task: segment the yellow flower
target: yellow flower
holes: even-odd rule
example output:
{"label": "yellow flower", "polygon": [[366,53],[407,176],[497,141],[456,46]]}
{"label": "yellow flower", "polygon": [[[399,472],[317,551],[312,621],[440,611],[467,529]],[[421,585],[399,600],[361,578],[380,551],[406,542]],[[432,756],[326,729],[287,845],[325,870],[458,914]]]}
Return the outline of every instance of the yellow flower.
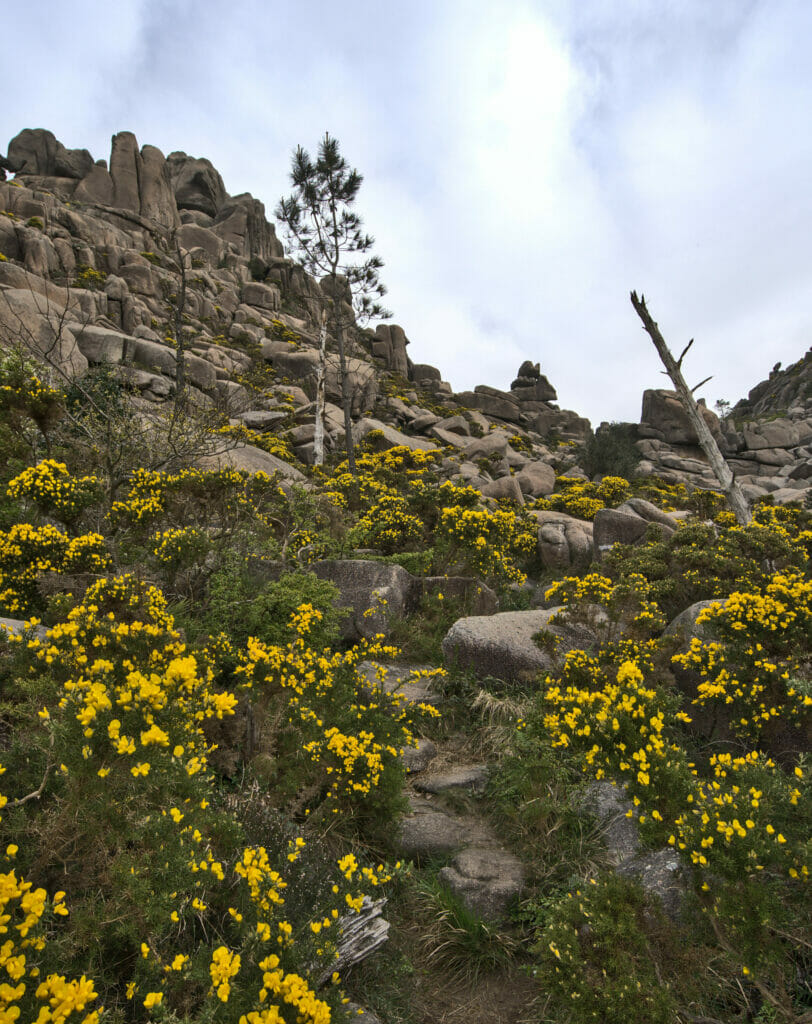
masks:
{"label": "yellow flower", "polygon": [[163,992],[149,992],[143,1002],[144,1008],[150,1009],[161,1004],[163,999]]}

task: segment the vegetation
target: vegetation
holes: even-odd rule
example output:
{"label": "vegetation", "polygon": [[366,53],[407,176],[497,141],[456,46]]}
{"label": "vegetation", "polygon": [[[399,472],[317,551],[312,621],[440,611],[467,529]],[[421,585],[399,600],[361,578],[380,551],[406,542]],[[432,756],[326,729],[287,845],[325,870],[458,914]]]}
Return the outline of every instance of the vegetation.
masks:
{"label": "vegetation", "polygon": [[[601,563],[547,582],[543,597],[563,621],[588,625],[596,639],[589,650],[557,651],[545,676],[521,686],[423,668],[443,690],[444,715],[389,690],[366,662],[386,664],[399,654],[382,636],[347,646],[337,590],[310,570],[320,558],[355,556],[404,563],[416,576],[472,576],[498,593],[503,607],[525,608],[543,575],[536,549],[537,523],[528,509],[483,501],[477,490],[442,479],[441,452],[366,444],[356,459],[312,471],[312,489],[289,487],[271,475],[193,466],[195,448],[147,450],[110,428],[125,417],[126,399],[102,372],[74,392],[13,352],[0,362],[0,615],[26,620],[24,630],[0,630],[0,928],[0,1021],[188,1021],[319,1024],[349,1019],[348,992],[388,1005],[391,1020],[419,1024],[431,1011],[420,992],[498,983],[521,995],[523,1019],[542,1021],[802,1021],[812,1008],[808,946],[810,657],[812,626],[809,511],[761,505],[744,527],[712,495],[698,499],[661,481],[608,474],[597,483],[559,476],[555,494],[534,504],[588,519],[635,496],[690,513],[672,532],[609,551]],[[483,922],[437,882],[437,867],[399,864],[392,826],[405,807],[402,750],[428,733],[491,764],[490,788],[475,807],[524,860],[527,888],[504,927]],[[646,855],[679,862],[676,908],[612,863],[587,801],[595,785],[613,786]],[[473,586],[462,598],[427,580],[423,599],[390,629],[412,658],[438,663],[442,636],[480,595]],[[382,891],[390,896],[393,943],[366,967],[336,970],[344,924]],[[664,630],[673,617],[700,600],[690,636]]]}

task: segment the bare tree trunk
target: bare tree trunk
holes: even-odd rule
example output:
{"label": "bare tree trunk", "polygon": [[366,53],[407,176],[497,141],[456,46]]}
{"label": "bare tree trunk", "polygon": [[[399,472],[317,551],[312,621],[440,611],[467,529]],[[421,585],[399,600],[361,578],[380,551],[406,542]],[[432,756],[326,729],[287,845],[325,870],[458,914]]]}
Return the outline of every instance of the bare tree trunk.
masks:
{"label": "bare tree trunk", "polygon": [[336,319],[336,335],[339,353],[340,371],[340,383],[344,415],[345,439],[347,458],[349,471],[356,476],[356,469],[352,431],[351,404],[351,397],[349,388],[344,340],[344,327],[339,315]]}
{"label": "bare tree trunk", "polygon": [[320,466],[324,464],[324,431],[325,397],[326,342],[327,338],[327,313],[325,308],[322,312],[319,342],[319,360],[317,376],[315,420],[314,453],[314,459],[315,465]]}
{"label": "bare tree trunk", "polygon": [[[679,358],[675,360],[645,304],[645,298],[632,291],[631,302],[653,342],[689,419],[696,432],[700,444],[740,524],[747,525],[751,520],[749,505],[700,412],[692,392],[701,385],[693,389],[688,388],[681,371],[682,360],[693,342],[689,342]],[[702,384],[711,378],[706,378]]]}

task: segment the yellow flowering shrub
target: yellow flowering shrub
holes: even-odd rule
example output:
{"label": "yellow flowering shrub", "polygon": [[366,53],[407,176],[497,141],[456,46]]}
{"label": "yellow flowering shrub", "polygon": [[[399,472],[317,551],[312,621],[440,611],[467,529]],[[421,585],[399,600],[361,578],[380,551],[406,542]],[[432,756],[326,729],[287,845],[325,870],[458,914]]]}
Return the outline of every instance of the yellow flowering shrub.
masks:
{"label": "yellow flowering shrub", "polygon": [[69,525],[73,524],[90,505],[98,501],[100,496],[100,483],[95,476],[75,477],[69,472],[65,464],[52,459],[47,459],[25,470],[9,482],[7,492],[10,497],[28,499],[43,515],[51,517]]}
{"label": "yellow flowering shrub", "polygon": [[24,617],[42,609],[45,601],[38,592],[37,583],[45,573],[98,573],[106,571],[112,563],[103,536],[95,533],[85,534],[72,538],[52,525],[36,526],[26,523],[18,523],[7,531],[0,531],[0,610],[2,614],[14,617]]}
{"label": "yellow flowering shrub", "polygon": [[723,602],[715,602],[698,616],[697,624],[709,626],[716,639],[708,643],[696,637],[691,640],[688,651],[674,656],[675,663],[698,672],[701,678],[695,704],[721,706],[732,730],[738,737],[763,741],[792,725],[798,730],[798,743],[805,748],[812,711],[812,695],[809,684],[801,679],[809,672],[809,653],[812,648],[812,581],[798,573],[777,573],[772,576],[766,586],[753,591],[735,591]]}
{"label": "yellow flowering shrub", "polygon": [[478,509],[454,506],[441,508],[435,541],[449,564],[458,563],[462,569],[489,581],[522,583],[527,577],[517,564],[518,560],[531,557],[535,550],[537,538],[534,524],[514,509]]}
{"label": "yellow flowering shrub", "polygon": [[341,814],[341,824],[388,815],[393,793],[397,793],[402,773],[400,755],[404,747],[414,743],[414,722],[437,713],[431,707],[411,704],[402,697],[387,693],[380,678],[371,682],[356,669],[361,660],[390,657],[397,652],[378,641],[362,643],[346,653],[314,650],[307,641],[314,625],[320,621],[322,613],[309,605],[302,605],[292,619],[295,638],[286,645],[267,645],[251,637],[244,652],[240,652],[236,676],[257,702],[261,702],[265,719],[273,724],[258,741],[264,751],[285,767],[284,777],[278,779],[278,793],[293,806],[306,811],[313,820],[328,813]]}

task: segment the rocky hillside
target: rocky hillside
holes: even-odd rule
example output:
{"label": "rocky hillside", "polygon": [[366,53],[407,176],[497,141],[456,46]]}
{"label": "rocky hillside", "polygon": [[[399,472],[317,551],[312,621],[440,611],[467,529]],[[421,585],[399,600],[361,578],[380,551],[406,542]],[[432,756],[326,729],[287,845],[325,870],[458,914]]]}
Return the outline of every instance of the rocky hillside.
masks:
{"label": "rocky hillside", "polygon": [[[231,197],[210,161],[139,145],[131,132],[115,134],[108,164],[83,150],[67,150],[49,131],[27,129],[11,140],[0,167],[15,177],[0,184],[0,318],[6,338],[25,337],[69,374],[82,374],[90,364],[106,363],[141,403],[161,403],[173,395],[176,364],[171,325],[180,293],[178,246],[185,262],[188,281],[182,316],[186,345],[186,376],[202,406],[215,406],[234,424],[264,437],[282,436],[301,463],[313,462],[313,399],[315,390],[318,322],[328,296],[323,286],[288,259],[261,202],[247,193]],[[446,449],[444,473],[475,485],[486,496],[522,501],[551,493],[556,471],[578,474],[578,446],[590,433],[589,420],[555,405],[556,391],[536,365],[526,361],[507,392],[484,385],[456,395],[437,368],[410,358],[406,330],[396,324],[379,324],[376,330],[352,330],[349,382],[357,438],[382,429],[388,442]],[[704,413],[751,500],[770,492],[778,502],[803,499],[812,470],[812,405],[808,357],[757,386],[723,425],[709,409]],[[693,488],[715,487],[713,476],[674,394],[652,389],[643,395],[641,422],[631,430],[642,459],[638,470]],[[327,355],[327,446],[343,444],[338,357]],[[228,458],[249,468],[275,468],[296,477],[270,453],[275,446],[250,444]],[[261,398],[239,382],[259,362],[272,376]]]}

